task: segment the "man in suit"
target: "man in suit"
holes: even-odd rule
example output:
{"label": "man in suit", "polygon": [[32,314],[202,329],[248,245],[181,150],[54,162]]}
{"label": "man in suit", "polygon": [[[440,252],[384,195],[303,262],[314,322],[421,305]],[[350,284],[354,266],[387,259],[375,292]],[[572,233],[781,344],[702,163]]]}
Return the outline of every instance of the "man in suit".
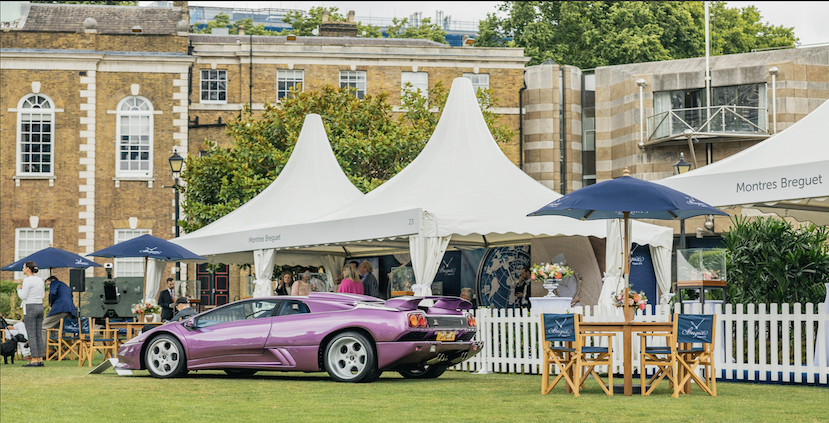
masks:
{"label": "man in suit", "polygon": [[379,284],[372,272],[373,268],[372,264],[366,260],[359,264],[358,269],[363,285],[365,295],[380,298]]}
{"label": "man in suit", "polygon": [[174,305],[175,297],[174,292],[175,283],[173,278],[167,278],[167,289],[161,292],[158,299],[158,304],[161,308],[161,317],[162,321],[169,321],[173,316],[175,312],[175,303]]}
{"label": "man in suit", "polygon": [[68,286],[53,275],[46,279],[45,283],[49,290],[48,300],[51,308],[48,314],[43,321],[43,339],[47,340],[47,329],[57,329],[60,325],[60,320],[64,318],[75,318],[76,314],[76,309],[73,300],[72,290]]}

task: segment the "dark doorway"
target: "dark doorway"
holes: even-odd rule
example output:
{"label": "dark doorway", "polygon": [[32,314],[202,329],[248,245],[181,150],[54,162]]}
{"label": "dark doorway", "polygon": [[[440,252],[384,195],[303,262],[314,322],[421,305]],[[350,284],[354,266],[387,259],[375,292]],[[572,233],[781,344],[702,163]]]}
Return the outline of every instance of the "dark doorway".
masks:
{"label": "dark doorway", "polygon": [[229,266],[225,265],[221,265],[215,268],[213,272],[208,271],[208,264],[200,264],[197,268],[197,279],[200,284],[200,292],[201,306],[219,306],[228,303],[229,299]]}

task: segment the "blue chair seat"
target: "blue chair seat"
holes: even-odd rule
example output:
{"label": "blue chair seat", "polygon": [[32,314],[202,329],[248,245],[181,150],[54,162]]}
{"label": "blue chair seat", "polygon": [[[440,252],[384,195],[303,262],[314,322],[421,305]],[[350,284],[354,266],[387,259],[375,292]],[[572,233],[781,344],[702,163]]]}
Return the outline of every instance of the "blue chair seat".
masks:
{"label": "blue chair seat", "polygon": [[585,353],[607,353],[609,348],[605,347],[584,346],[583,348],[582,346],[582,352]]}
{"label": "blue chair seat", "polygon": [[670,354],[672,350],[668,347],[647,347],[646,349],[646,353],[659,354]]}
{"label": "blue chair seat", "polygon": [[553,351],[571,352],[575,352],[575,348],[557,347],[551,347],[550,350]]}

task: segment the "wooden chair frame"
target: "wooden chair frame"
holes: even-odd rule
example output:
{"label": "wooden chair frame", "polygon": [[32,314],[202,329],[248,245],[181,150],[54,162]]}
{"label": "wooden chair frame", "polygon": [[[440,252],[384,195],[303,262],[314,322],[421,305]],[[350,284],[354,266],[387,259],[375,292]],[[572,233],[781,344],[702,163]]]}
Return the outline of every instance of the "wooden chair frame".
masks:
{"label": "wooden chair frame", "polygon": [[[117,335],[115,330],[103,328],[104,329],[96,329],[91,317],[82,319],[90,319],[89,324],[88,332],[81,329],[80,338],[81,352],[78,366],[82,366],[84,362],[88,361],[88,366],[91,367],[95,351],[102,351],[104,355],[103,359],[114,358],[117,353],[116,339]],[[100,337],[95,335],[100,333]]]}
{"label": "wooden chair frame", "polygon": [[[106,330],[113,330],[116,347],[115,346],[116,352],[117,357],[117,351],[123,343],[127,341],[126,337],[122,338],[121,335],[121,330],[124,330],[125,334],[128,331],[125,329],[117,329],[110,327],[110,323],[116,323],[109,318],[106,318],[105,322],[105,326]],[[131,318],[123,318],[123,320],[119,320],[119,322],[123,321],[124,322],[135,322],[135,318],[133,317]]]}
{"label": "wooden chair frame", "polygon": [[[583,385],[588,376],[592,375],[597,381],[607,395],[613,396],[612,349],[612,333],[583,332],[579,328],[582,316],[578,314],[574,314],[575,342],[572,343],[572,347],[561,347],[553,346],[551,342],[543,338],[542,369],[542,383],[541,392],[546,395],[554,388],[561,379],[565,379],[567,387],[573,392],[575,397],[580,397],[579,390]],[[587,337],[608,337],[608,347],[585,346]],[[608,384],[604,382],[595,370],[596,365],[608,365]],[[559,369],[559,373],[554,380],[550,383],[550,374],[553,370],[551,365],[555,365]],[[540,317],[542,330],[544,327],[544,314]],[[594,357],[589,357],[593,354],[598,354]]]}
{"label": "wooden chair frame", "polygon": [[[673,330],[669,333],[639,333],[641,343],[640,360],[641,369],[640,373],[641,393],[646,396],[651,394],[662,380],[666,378],[670,381],[673,389],[672,397],[678,397],[684,386],[692,380],[705,392],[712,396],[716,396],[716,380],[713,353],[713,344],[716,338],[716,315],[707,315],[712,317],[712,332],[710,336],[711,342],[702,344],[702,348],[684,348],[687,344],[678,344],[678,332],[679,314],[673,314]],[[646,341],[647,337],[666,337],[667,347],[647,347]],[[649,364],[658,368],[652,377],[646,382],[646,368]],[[700,365],[705,369],[705,380],[699,377],[695,372]]]}

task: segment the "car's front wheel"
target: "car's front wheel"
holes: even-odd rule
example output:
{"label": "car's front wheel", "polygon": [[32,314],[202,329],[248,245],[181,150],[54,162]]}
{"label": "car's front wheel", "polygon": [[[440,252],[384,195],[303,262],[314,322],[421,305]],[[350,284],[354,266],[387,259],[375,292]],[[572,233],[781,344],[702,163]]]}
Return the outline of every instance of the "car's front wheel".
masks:
{"label": "car's front wheel", "polygon": [[157,378],[169,378],[186,375],[186,367],[186,361],[184,351],[182,345],[174,336],[167,334],[161,334],[151,340],[145,352],[145,364],[147,369],[151,375]]}
{"label": "car's front wheel", "polygon": [[447,367],[445,364],[435,364],[433,365],[424,365],[411,368],[401,368],[397,370],[404,378],[411,379],[421,379],[436,378],[442,375],[446,371]]}
{"label": "car's front wheel", "polygon": [[377,379],[381,373],[377,368],[377,359],[371,341],[364,335],[357,332],[345,332],[335,336],[326,346],[324,358],[324,365],[331,378],[336,381],[357,383],[362,382],[371,382]]}

